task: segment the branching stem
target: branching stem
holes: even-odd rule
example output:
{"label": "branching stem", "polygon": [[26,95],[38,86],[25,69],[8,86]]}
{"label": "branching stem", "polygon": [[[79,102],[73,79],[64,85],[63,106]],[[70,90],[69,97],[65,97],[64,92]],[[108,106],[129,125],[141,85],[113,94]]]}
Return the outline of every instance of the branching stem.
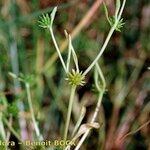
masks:
{"label": "branching stem", "polygon": [[88,68],[84,71],[83,75],[85,75],[92,69],[99,59],[103,53],[106,48],[107,45],[112,35],[115,30],[117,24],[116,22],[112,28],[111,28],[107,37],[100,51],[99,52],[99,53],[95,59]]}
{"label": "branching stem", "polygon": [[95,59],[88,68],[84,71],[83,75],[85,75],[92,69],[99,59],[103,53],[106,48],[106,46],[107,46],[110,39],[117,26],[119,22],[124,8],[126,1],[127,0],[124,0],[121,8],[117,19],[116,20],[114,24],[110,30],[106,39],[103,45],[96,58]]}
{"label": "branching stem", "polygon": [[[96,108],[95,107],[95,111],[91,121],[91,123],[94,123],[96,119],[97,115],[98,114],[102,99],[104,92],[104,90],[100,92],[99,95],[99,96]],[[84,141],[88,135],[90,131],[90,129],[88,129],[83,135],[79,142],[78,143],[74,150],[79,150]]]}

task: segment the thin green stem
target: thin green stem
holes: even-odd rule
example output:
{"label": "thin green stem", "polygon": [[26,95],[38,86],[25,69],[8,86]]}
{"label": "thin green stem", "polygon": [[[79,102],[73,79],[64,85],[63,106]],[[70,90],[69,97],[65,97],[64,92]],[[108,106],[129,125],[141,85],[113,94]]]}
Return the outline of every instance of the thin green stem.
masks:
{"label": "thin green stem", "polygon": [[96,119],[97,115],[99,111],[102,100],[102,99],[105,89],[103,89],[99,94],[97,105],[95,109],[95,111],[91,121],[91,123],[94,123]]}
{"label": "thin green stem", "polygon": [[76,89],[76,86],[72,86],[71,88],[71,92],[69,101],[69,105],[68,110],[66,124],[65,125],[64,138],[63,138],[65,142],[67,139],[67,138],[69,126],[71,115],[73,103],[75,93]]}
{"label": "thin green stem", "polygon": [[115,15],[115,19],[117,19],[120,8],[120,0],[116,0],[116,8]]}
{"label": "thin green stem", "polygon": [[[2,138],[3,141],[6,141],[6,134],[4,128],[3,120],[2,119],[2,115],[4,114],[0,113],[0,134]],[[4,149],[7,150],[7,145],[4,145]]]}
{"label": "thin green stem", "polygon": [[95,59],[88,68],[84,71],[83,75],[85,75],[92,69],[99,59],[103,53],[106,48],[107,45],[112,35],[115,30],[117,23],[114,24],[114,25],[110,30],[104,43],[96,58]]}
{"label": "thin green stem", "polygon": [[121,16],[123,12],[126,2],[126,0],[124,0],[119,13],[118,18],[118,22],[121,18]]}
{"label": "thin green stem", "polygon": [[[102,71],[99,65],[98,64],[97,62],[96,64],[96,68],[102,82],[102,88],[105,89],[106,87],[106,82]],[[95,82],[95,84],[96,84],[96,83]]]}
{"label": "thin green stem", "polygon": [[67,64],[66,63],[67,72],[69,72],[69,68],[71,56],[71,37],[72,36],[68,35],[68,42],[69,44],[68,51]]}
{"label": "thin green stem", "polygon": [[6,118],[3,118],[4,123],[6,124],[8,128],[12,133],[18,140],[18,141],[23,142],[21,139],[20,135],[18,134],[10,124]]}
{"label": "thin green stem", "polygon": [[79,70],[78,59],[76,53],[72,44],[71,43],[71,48],[74,61],[76,68],[76,70],[79,74]]}
{"label": "thin green stem", "polygon": [[28,101],[30,111],[32,120],[36,134],[40,141],[41,139],[42,141],[42,138],[37,124],[34,113],[33,108],[31,97],[30,89],[30,85],[27,83],[25,84],[26,88]]}
{"label": "thin green stem", "polygon": [[86,75],[93,67],[97,62],[103,53],[106,48],[106,46],[107,46],[110,39],[117,26],[122,14],[126,1],[127,0],[124,0],[121,8],[117,19],[116,20],[114,24],[110,30],[106,39],[103,45],[96,58],[95,59],[88,68],[84,71],[83,75]]}
{"label": "thin green stem", "polygon": [[56,41],[53,31],[52,27],[49,27],[49,30],[54,44],[60,59],[63,67],[66,73],[67,73],[67,69],[63,59],[61,55],[60,50]]}
{"label": "thin green stem", "polygon": [[[23,144],[24,142],[21,138],[20,136],[10,124],[6,118],[3,118],[3,121],[6,125],[12,134],[16,137],[18,141],[22,143],[21,145],[25,147],[27,147],[27,149],[31,149],[31,146],[29,145],[30,146]],[[7,150],[7,149],[6,148],[6,150]]]}
{"label": "thin green stem", "polygon": [[2,137],[4,141],[6,138],[6,136],[3,123],[2,118],[2,113],[0,113],[0,134]]}
{"label": "thin green stem", "polygon": [[73,137],[79,128],[86,113],[86,108],[84,107],[82,107],[79,118],[76,124],[72,133],[72,137]]}
{"label": "thin green stem", "polygon": [[[95,109],[95,111],[91,121],[91,123],[94,123],[95,121],[100,108],[101,103],[104,92],[104,90],[100,92],[99,95],[97,105]],[[88,129],[83,135],[79,142],[75,148],[74,150],[79,150],[82,144],[88,135],[90,131],[90,129]]]}

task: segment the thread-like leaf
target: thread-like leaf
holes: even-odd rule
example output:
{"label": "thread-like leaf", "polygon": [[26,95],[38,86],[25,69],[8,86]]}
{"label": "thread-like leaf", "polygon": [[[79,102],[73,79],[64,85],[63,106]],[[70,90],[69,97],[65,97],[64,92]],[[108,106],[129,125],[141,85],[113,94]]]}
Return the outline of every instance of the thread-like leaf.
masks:
{"label": "thread-like leaf", "polygon": [[66,69],[67,67],[67,72],[69,72],[70,61],[71,57],[71,50],[72,52],[71,47],[71,37],[67,32],[65,29],[64,32],[67,39],[68,37],[68,53],[67,60]]}
{"label": "thread-like leaf", "polygon": [[115,18],[117,19],[118,14],[120,9],[121,3],[120,5],[120,0],[116,0],[116,5]]}
{"label": "thread-like leaf", "polygon": [[111,22],[109,18],[108,11],[108,10],[105,3],[103,1],[104,10],[106,17],[106,18],[110,25],[111,25]]}
{"label": "thread-like leaf", "polygon": [[8,73],[12,78],[17,79],[18,78],[17,75],[11,72]]}
{"label": "thread-like leaf", "polygon": [[73,59],[75,64],[77,73],[79,73],[79,69],[78,60],[76,53],[72,44],[71,42],[71,47]]}
{"label": "thread-like leaf", "polygon": [[54,8],[51,14],[51,21],[50,26],[52,27],[53,22],[56,14],[57,8],[58,7],[54,7]]}
{"label": "thread-like leaf", "polygon": [[96,63],[94,75],[95,85],[98,91],[100,92],[100,91],[105,89],[106,85],[105,79],[103,74],[98,63]]}
{"label": "thread-like leaf", "polygon": [[104,90],[105,89],[106,83],[104,76],[100,67],[98,63],[96,63],[96,67],[98,72],[98,74],[102,82],[102,86]]}
{"label": "thread-like leaf", "polygon": [[94,128],[98,129],[100,127],[99,123],[95,122],[91,123],[82,124],[79,129],[77,134],[74,136],[73,140],[76,140],[77,139],[82,135],[88,130],[92,130],[90,129]]}
{"label": "thread-like leaf", "polygon": [[73,131],[72,136],[73,137],[78,129],[84,117],[86,112],[86,108],[83,106],[81,109],[80,115],[78,120],[75,126]]}

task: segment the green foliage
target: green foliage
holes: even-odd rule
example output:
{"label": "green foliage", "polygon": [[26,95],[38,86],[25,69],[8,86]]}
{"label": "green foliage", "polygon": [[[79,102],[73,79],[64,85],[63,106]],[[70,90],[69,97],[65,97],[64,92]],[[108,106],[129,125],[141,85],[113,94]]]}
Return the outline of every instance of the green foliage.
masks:
{"label": "green foliage", "polygon": [[17,102],[13,102],[13,103],[8,105],[7,107],[7,111],[4,113],[7,113],[7,116],[11,116],[10,115],[14,117],[17,117],[19,112],[19,110],[17,106]]}
{"label": "green foliage", "polygon": [[9,72],[9,75],[15,79],[19,79],[18,80],[25,83],[26,84],[33,85],[35,82],[35,75],[33,74],[26,75],[22,73],[18,74],[20,75],[18,76],[15,74],[11,72]]}
{"label": "green foliage", "polygon": [[30,86],[31,86],[35,84],[35,75],[33,74],[26,75],[22,73],[20,73],[19,78],[20,78],[26,83],[30,84]]}
{"label": "green foliage", "polygon": [[2,145],[0,145],[0,150],[6,150],[6,147]]}
{"label": "green foliage", "polygon": [[1,110],[0,111],[3,112],[4,117],[9,117],[10,116],[17,117],[18,115],[19,110],[17,105],[17,101],[15,101],[12,103],[8,103],[5,97],[0,97],[0,108]]}

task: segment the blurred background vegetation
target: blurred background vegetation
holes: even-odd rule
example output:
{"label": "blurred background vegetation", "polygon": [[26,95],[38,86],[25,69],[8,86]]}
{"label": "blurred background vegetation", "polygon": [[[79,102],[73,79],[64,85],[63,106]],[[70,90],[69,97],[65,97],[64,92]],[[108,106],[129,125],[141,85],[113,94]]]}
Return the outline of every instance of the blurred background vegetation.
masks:
{"label": "blurred background vegetation", "polygon": [[[62,137],[68,104],[68,100],[70,89],[65,80],[65,75],[60,62],[57,58],[56,51],[54,47],[49,33],[38,26],[39,16],[45,13],[50,13],[54,6],[58,5],[58,11],[54,23],[54,31],[58,42],[63,52],[63,57],[66,58],[64,29],[73,34],[73,44],[78,56],[81,70],[85,70],[97,54],[110,28],[105,16],[101,0],[11,0],[1,0],[0,3],[0,97],[6,99],[10,106],[10,113],[13,117],[12,126],[20,134],[19,121],[24,117],[27,123],[26,130],[23,134],[32,139],[33,135],[30,121],[30,117],[24,85],[17,80],[13,80],[7,73],[12,72],[16,74],[22,73],[26,75],[32,75],[33,80],[31,89],[32,95],[32,101],[34,105],[34,110],[42,133],[45,139],[59,139]],[[104,95],[100,112],[97,119],[102,126],[99,130],[94,129],[83,145],[82,150],[118,149],[131,150],[150,150],[150,125],[148,122],[150,119],[150,67],[150,0],[127,0],[123,16],[125,23],[121,33],[115,32],[106,50],[100,60],[100,64],[106,79],[107,85],[107,90]],[[87,122],[90,118],[96,104],[96,99],[97,95],[94,91],[93,86],[93,72],[91,71],[86,78],[86,85],[77,91],[73,109],[70,131],[71,131],[78,117],[81,105],[87,106],[87,112],[83,122]],[[110,14],[113,15],[114,11],[114,1],[108,0],[106,2]],[[14,105],[19,105],[19,112],[16,114],[16,109]],[[17,140],[12,133],[9,139]],[[88,13],[92,13],[92,17],[86,18]],[[92,7],[96,2],[97,7]],[[85,21],[82,26],[80,22]],[[137,132],[131,132],[138,130]]]}

